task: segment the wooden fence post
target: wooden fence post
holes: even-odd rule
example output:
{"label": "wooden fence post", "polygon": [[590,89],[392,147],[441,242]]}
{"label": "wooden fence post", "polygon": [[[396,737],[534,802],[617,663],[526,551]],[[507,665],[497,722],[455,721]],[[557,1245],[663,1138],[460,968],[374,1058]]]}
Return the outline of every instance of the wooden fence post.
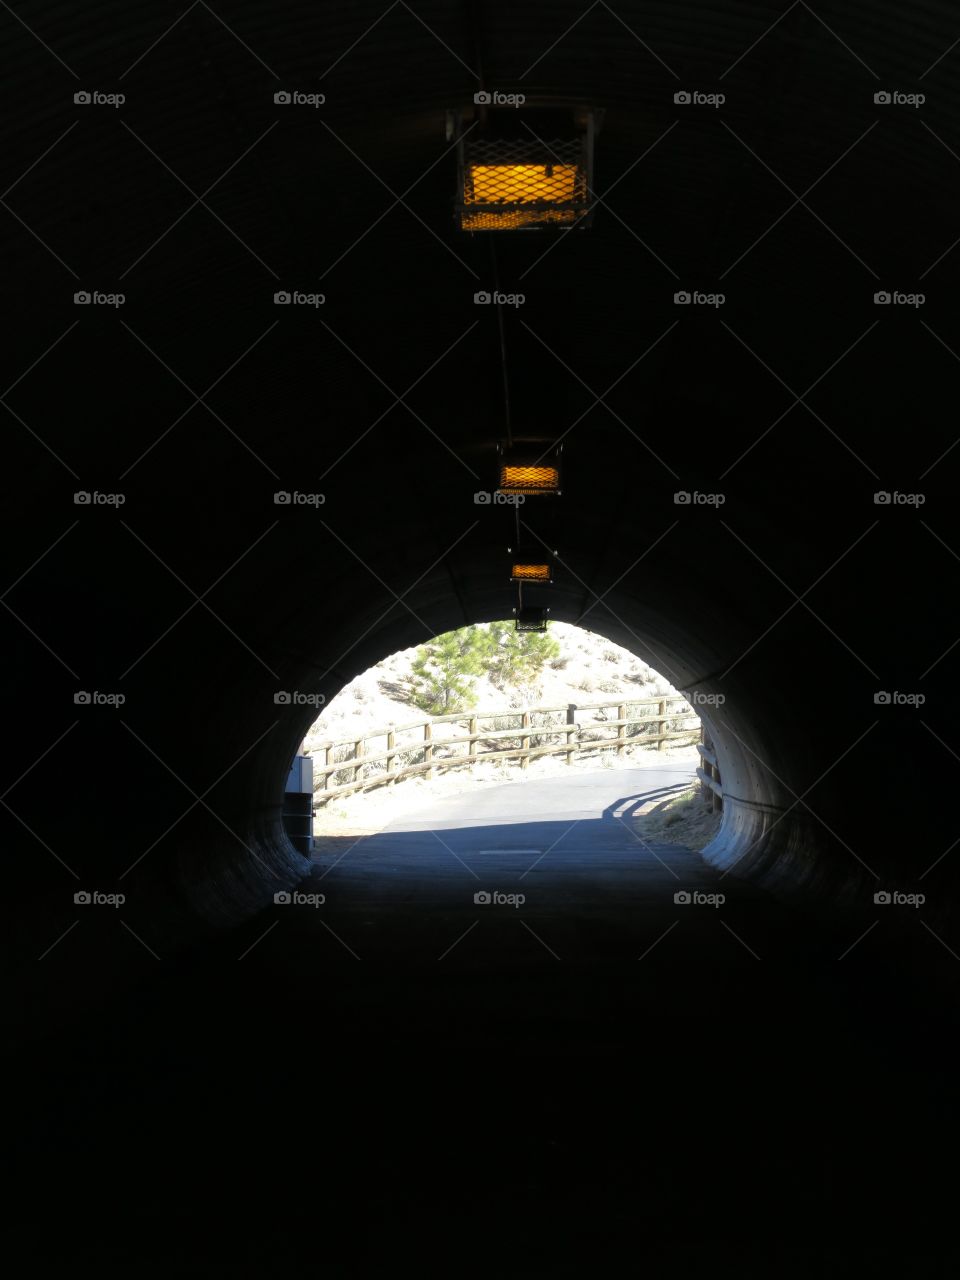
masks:
{"label": "wooden fence post", "polygon": [[[704,802],[708,804],[712,807],[713,796],[712,789],[702,781],[701,783],[701,792]],[[701,722],[701,745],[708,751],[712,750],[711,743],[706,731],[705,727]],[[712,771],[709,762],[703,752],[701,752],[702,766],[708,777],[712,777]]]}
{"label": "wooden fence post", "polygon": [[566,762],[568,766],[573,765],[573,758],[576,748],[573,744],[573,735],[575,735],[577,727],[575,715],[576,711],[576,704],[568,704],[566,719],[565,742],[567,747],[566,756]]}
{"label": "wooden fence post", "polygon": [[477,744],[475,737],[478,731],[477,727],[478,723],[477,717],[470,717],[469,724],[469,733],[471,740],[468,745],[468,755],[474,758],[477,754]]}
{"label": "wooden fence post", "polygon": [[364,753],[364,739],[355,740],[354,747],[354,761],[356,762],[353,767],[353,781],[356,782],[360,780],[363,766],[362,761]]}
{"label": "wooden fence post", "polygon": [[[716,761],[716,751],[711,739],[710,746],[714,756],[714,763],[711,763],[710,770],[711,777],[718,785],[722,785],[719,767]],[[711,798],[713,811],[718,812],[722,811],[722,795],[712,790]]]}
{"label": "wooden fence post", "polygon": [[661,735],[657,745],[659,751],[665,750],[665,742],[662,736],[666,731],[665,727],[666,723],[666,713],[667,703],[664,699],[659,702],[659,734]]}
{"label": "wooden fence post", "polygon": [[[332,746],[325,746],[325,765],[329,766],[331,762],[331,757],[333,749]],[[323,789],[325,790],[329,789],[331,777],[334,777],[328,772],[324,772],[324,778]]]}
{"label": "wooden fence post", "polygon": [[[626,741],[626,724],[620,723],[617,727],[617,739],[616,754],[618,758],[622,755]],[[626,717],[627,705],[618,705],[618,720],[623,721]]]}
{"label": "wooden fence post", "polygon": [[[529,764],[530,736],[528,732],[527,734],[521,737],[521,755],[520,762],[522,771],[527,769]],[[521,715],[521,728],[529,730],[531,722],[529,710],[524,710]]]}
{"label": "wooden fence post", "polygon": [[[388,753],[393,753],[395,749],[395,730],[389,729],[387,733],[387,749]],[[389,774],[395,772],[395,758],[393,754],[387,754],[386,769]],[[390,779],[390,785],[395,785],[396,778]]]}
{"label": "wooden fence post", "polygon": [[[428,765],[432,764],[433,757],[432,736],[432,724],[427,721],[424,725],[424,763]],[[430,780],[433,776],[433,771],[432,767],[428,767],[425,771],[425,777]]]}
{"label": "wooden fence post", "polygon": [[701,725],[701,745],[700,752],[703,763],[698,773],[701,777],[701,788],[704,799],[711,807],[714,812],[722,812],[723,805],[722,794],[718,794],[712,783],[722,788],[722,783],[719,767],[716,761],[716,754],[710,736]]}

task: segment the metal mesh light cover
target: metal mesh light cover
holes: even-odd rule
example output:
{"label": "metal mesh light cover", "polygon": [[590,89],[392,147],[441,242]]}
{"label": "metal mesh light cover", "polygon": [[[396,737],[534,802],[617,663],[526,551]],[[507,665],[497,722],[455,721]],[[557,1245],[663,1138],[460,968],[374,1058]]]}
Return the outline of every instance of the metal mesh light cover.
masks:
{"label": "metal mesh light cover", "polygon": [[507,548],[510,559],[510,581],[520,583],[535,583],[549,585],[553,583],[556,552],[534,547],[521,545]]}
{"label": "metal mesh light cover", "polygon": [[590,214],[591,150],[587,133],[571,138],[561,139],[468,137],[461,141],[460,175],[462,180],[457,209],[461,229],[469,232],[566,227],[586,223]]}
{"label": "metal mesh light cover", "polygon": [[546,632],[548,628],[547,615],[547,610],[542,607],[525,606],[519,609],[517,613],[515,630],[519,632]]}
{"label": "metal mesh light cover", "polygon": [[551,566],[546,563],[540,563],[518,562],[514,560],[511,565],[511,581],[518,582],[532,582],[549,583],[552,578]]}
{"label": "metal mesh light cover", "polygon": [[497,492],[530,496],[560,493],[560,470],[558,460],[547,457],[538,459],[536,452],[524,456],[508,450],[499,460]]}

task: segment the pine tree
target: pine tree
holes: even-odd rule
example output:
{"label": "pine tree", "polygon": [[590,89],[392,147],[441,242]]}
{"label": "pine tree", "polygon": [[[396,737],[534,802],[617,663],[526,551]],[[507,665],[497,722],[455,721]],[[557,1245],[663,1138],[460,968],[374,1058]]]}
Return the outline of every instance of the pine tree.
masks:
{"label": "pine tree", "polygon": [[411,667],[412,677],[410,699],[418,708],[430,714],[454,714],[476,704],[475,687],[476,679],[485,673],[499,689],[515,689],[523,693],[534,685],[545,664],[559,655],[559,645],[549,634],[517,633],[513,621],[473,625],[443,634],[419,648]]}

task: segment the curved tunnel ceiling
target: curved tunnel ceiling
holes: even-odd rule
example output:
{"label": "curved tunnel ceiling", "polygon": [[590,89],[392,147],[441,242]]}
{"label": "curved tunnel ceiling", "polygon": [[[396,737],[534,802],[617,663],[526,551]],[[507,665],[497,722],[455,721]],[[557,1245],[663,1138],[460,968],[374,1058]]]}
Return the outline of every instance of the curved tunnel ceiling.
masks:
{"label": "curved tunnel ceiling", "polygon": [[[33,770],[7,800],[31,831],[9,818],[37,902],[60,890],[78,819],[89,834],[78,874],[116,877],[134,864],[162,928],[241,915],[299,867],[279,829],[277,792],[305,720],[274,705],[277,688],[336,689],[360,669],[427,634],[509,611],[502,555],[513,533],[505,511],[472,502],[486,488],[504,419],[496,316],[472,297],[493,282],[490,243],[453,231],[454,158],[444,134],[444,109],[468,103],[479,83],[602,107],[595,224],[587,233],[496,241],[500,287],[526,299],[504,316],[515,432],[565,440],[564,497],[522,508],[532,535],[559,549],[566,568],[551,596],[552,617],[588,624],[640,653],[679,685],[726,693],[717,733],[732,803],[717,860],[761,876],[838,893],[916,875],[956,838],[949,815],[933,814],[919,850],[910,814],[874,810],[868,798],[919,787],[950,769],[958,540],[952,523],[957,441],[960,122],[948,6],[914,8],[733,6],[723,13],[661,5],[306,6],[233,5],[168,16],[107,4],[81,16],[60,5],[9,38],[16,63],[7,79],[9,208],[1,223],[15,325],[6,348],[7,629],[29,763],[71,733],[68,813],[48,811],[42,770]],[[76,689],[123,690],[123,714],[74,711]],[[925,728],[914,709],[876,707],[877,690],[926,689]],[[122,107],[73,105],[78,87],[127,96]],[[275,307],[275,291],[323,292],[323,306]],[[322,108],[274,104],[279,89],[324,93]],[[874,305],[883,289],[925,294],[924,308]],[[925,507],[875,505],[875,491],[923,492]],[[73,305],[79,289],[125,294],[122,307]],[[726,95],[721,108],[674,104],[681,88]],[[123,507],[73,505],[76,490],[124,494]],[[324,494],[323,507],[276,506],[277,490]],[[722,307],[675,305],[682,289],[724,294]],[[723,507],[677,505],[676,491],[723,493]],[[926,94],[923,108],[874,102],[885,90]]]}

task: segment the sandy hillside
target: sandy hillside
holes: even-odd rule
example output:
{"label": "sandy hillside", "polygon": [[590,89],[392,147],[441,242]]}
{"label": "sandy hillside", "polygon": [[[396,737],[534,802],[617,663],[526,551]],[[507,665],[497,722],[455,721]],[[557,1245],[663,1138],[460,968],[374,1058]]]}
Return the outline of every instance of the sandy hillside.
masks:
{"label": "sandy hillside", "polygon": [[[560,657],[545,668],[535,688],[528,691],[500,690],[483,677],[475,683],[477,711],[506,711],[527,706],[581,704],[622,697],[627,701],[677,693],[673,686],[631,652],[593,632],[564,623],[550,623],[550,632],[560,646]],[[350,681],[323,711],[305,738],[305,751],[312,752],[319,744],[368,735],[377,728],[429,718],[402,696],[417,648],[399,651]]]}

